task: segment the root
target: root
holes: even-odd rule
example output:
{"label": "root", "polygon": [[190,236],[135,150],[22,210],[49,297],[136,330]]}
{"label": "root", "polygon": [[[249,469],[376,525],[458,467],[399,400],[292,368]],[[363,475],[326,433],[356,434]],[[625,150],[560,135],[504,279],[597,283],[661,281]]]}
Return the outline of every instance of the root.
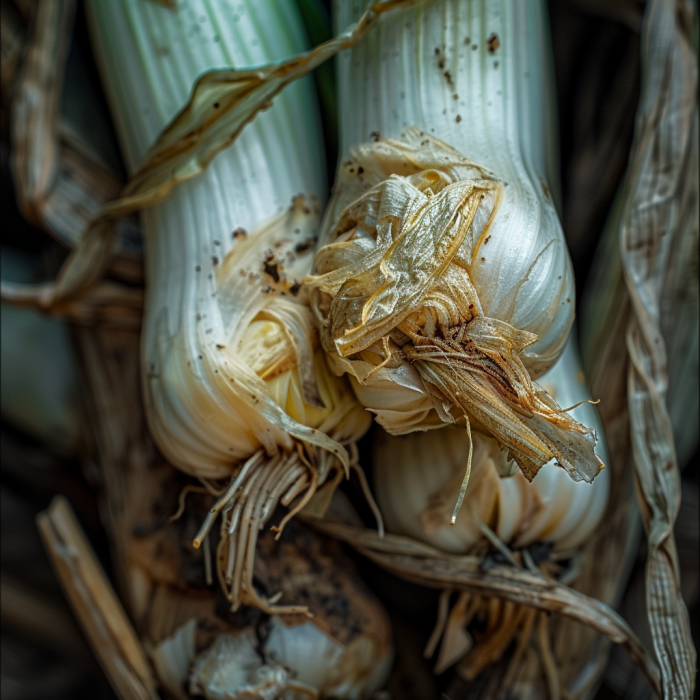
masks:
{"label": "root", "polygon": [[198,487],[190,484],[184,487],[179,494],[177,511],[165,521],[169,524],[178,520],[183,515],[185,508],[185,501],[188,493],[206,493],[210,491],[205,487]]}
{"label": "root", "polygon": [[444,589],[440,596],[438,606],[438,611],[436,623],[432,633],[424,651],[424,658],[428,658],[432,657],[443,634],[448,617],[449,607],[449,599],[453,591],[452,589]]}
{"label": "root", "polygon": [[558,671],[552,650],[549,637],[549,628],[547,614],[544,612],[540,612],[538,622],[538,639],[540,650],[540,656],[548,688],[550,700],[561,700],[561,688]]}
{"label": "root", "polygon": [[483,520],[479,517],[477,513],[472,509],[471,515],[478,527],[486,538],[504,557],[510,564],[516,567],[521,567],[513,552]]}
{"label": "root", "polygon": [[470,477],[471,471],[473,452],[473,443],[469,418],[465,413],[466,423],[466,427],[469,440],[469,449],[467,465],[465,475],[463,479],[459,494],[451,519],[451,524],[454,525],[458,514],[464,500]]}
{"label": "root", "polygon": [[[219,583],[234,612],[242,605],[254,606],[269,614],[303,614],[312,617],[306,606],[290,605],[278,605],[282,592],[276,592],[268,598],[262,595],[253,584],[255,558],[259,534],[279,504],[290,508],[278,525],[270,527],[278,541],[288,522],[304,509],[322,484],[337,481],[342,474],[340,465],[327,463],[322,454],[319,460],[308,454],[298,443],[295,450],[270,457],[261,449],[245,462],[224,490],[217,492],[218,498],[204,520],[193,542],[196,548],[203,546],[207,584],[213,580],[210,548],[210,534],[215,522],[219,519],[219,538],[214,565]],[[383,524],[380,512],[370,493],[366,477],[354,458],[350,466],[357,471],[364,492],[377,520],[379,533],[383,534]],[[184,491],[177,515],[184,509]]]}
{"label": "root", "polygon": [[[306,492],[297,505],[284,517],[279,526],[274,526],[270,529],[277,533],[274,540],[279,540],[285,526],[291,519],[305,507],[316,491],[318,479],[316,470],[311,470],[311,482],[306,491]],[[294,484],[291,490],[297,490]],[[305,477],[302,483],[306,483]]]}
{"label": "root", "polygon": [[[423,654],[427,658],[433,657],[442,639],[439,657],[446,664],[440,667],[440,672],[455,662],[448,647],[455,647],[455,640],[460,640],[460,634],[455,634],[457,626],[462,632],[462,637],[468,637],[467,627],[476,615],[485,624],[472,649],[459,661],[456,669],[459,676],[470,682],[475,680],[487,666],[501,659],[511,645],[515,642],[515,647],[504,676],[499,685],[498,697],[507,695],[520,670],[522,661],[530,645],[534,644],[541,662],[550,700],[570,700],[570,694],[561,685],[558,668],[551,644],[548,613],[540,610],[495,597],[473,596],[466,592],[462,592],[450,611],[449,602],[453,589],[445,589],[440,598],[436,624]],[[522,551],[523,559],[528,569],[544,574],[543,570],[553,565],[547,560],[536,566],[526,549]],[[498,540],[515,566],[520,566],[514,554],[505,544]]]}
{"label": "root", "polygon": [[370,490],[364,471],[356,461],[351,462],[351,468],[357,473],[363,493],[374,516],[377,524],[377,530],[380,537],[384,537],[384,527],[383,518],[380,510]]}
{"label": "root", "polygon": [[500,689],[501,694],[506,694],[514,679],[518,669],[521,660],[531,640],[533,626],[538,613],[536,609],[532,608],[527,608],[523,617],[520,633],[516,649],[510,661]]}
{"label": "root", "polygon": [[526,609],[512,602],[495,599],[491,599],[491,608],[487,628],[475,647],[459,664],[458,674],[466,680],[472,681],[490,664],[500,659],[510,645],[518,631]]}
{"label": "root", "polygon": [[220,539],[217,547],[215,567],[218,580],[234,611],[242,604],[255,606],[269,614],[310,614],[305,606],[289,605],[276,605],[283,592],[265,598],[257,591],[253,583],[255,557],[258,535],[278,504],[289,505],[295,498],[300,499],[274,530],[279,538],[285,526],[309,501],[318,488],[318,472],[298,452],[280,453],[271,458],[266,458],[264,451],[260,450],[246,461],[223,494],[218,499],[207,515],[194,541],[194,547],[204,546],[205,566],[208,584],[212,580],[209,535],[216,519],[220,517]]}

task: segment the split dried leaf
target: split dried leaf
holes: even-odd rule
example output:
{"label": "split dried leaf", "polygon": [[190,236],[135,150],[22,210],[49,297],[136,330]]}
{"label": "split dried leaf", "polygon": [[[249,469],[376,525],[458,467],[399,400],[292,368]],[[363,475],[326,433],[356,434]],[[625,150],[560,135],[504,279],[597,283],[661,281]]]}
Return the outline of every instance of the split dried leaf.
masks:
{"label": "split dried leaf", "polygon": [[698,241],[698,59],[692,45],[693,4],[682,0],[671,2],[656,0],[647,6],[642,32],[643,60],[643,85],[625,193],[625,202],[619,234],[623,269],[632,309],[626,336],[629,359],[627,386],[633,458],[648,543],[646,578],[647,613],[661,670],[664,698],[691,698],[694,693],[697,655],[692,640],[687,609],[681,595],[679,567],[673,529],[680,501],[680,479],[667,400],[668,386],[668,357],[661,327],[661,298],[670,252],[682,240],[691,237]]}
{"label": "split dried leaf", "polygon": [[[316,276],[304,280],[312,292],[312,305],[320,330],[322,342],[337,374],[348,373],[361,385],[390,381],[402,386],[406,374],[417,370],[419,390],[428,395],[442,423],[472,422],[504,445],[529,481],[543,465],[553,459],[575,480],[592,481],[604,465],[594,452],[596,433],[572,418],[532,379],[527,368],[527,347],[538,342],[537,334],[515,328],[503,318],[490,317],[473,281],[484,241],[492,235],[492,223],[499,217],[503,183],[482,166],[477,165],[440,140],[412,126],[397,140],[380,140],[359,146],[351,152],[350,166],[342,169],[337,188],[347,206],[338,213],[339,203],[330,205],[324,242],[315,259]],[[409,419],[382,420],[385,428],[394,435],[441,424],[415,426]],[[550,273],[556,277],[560,268],[551,264]],[[552,240],[544,248],[543,253],[559,242]],[[503,305],[503,301],[489,300],[490,306]],[[363,173],[360,186],[354,172]],[[495,240],[492,249],[503,243]],[[539,255],[530,264],[535,268]]]}
{"label": "split dried leaf", "polygon": [[[365,36],[380,16],[390,11],[415,4],[421,0],[378,0],[370,3],[361,18],[353,27],[309,52],[278,64],[253,70],[213,70],[206,73],[197,81],[187,104],[171,122],[134,172],[118,199],[104,206],[101,211],[87,226],[54,283],[20,289],[3,285],[2,297],[21,297],[25,303],[32,303],[49,312],[61,312],[60,302],[82,295],[103,276],[112,261],[116,242],[115,221],[166,200],[179,183],[195,177],[204,171],[218,153],[232,144],[244,128],[259,112],[269,108],[272,99],[289,84],[307,74],[337,53],[355,45]],[[45,174],[32,188],[44,191],[47,178]],[[63,34],[54,30],[50,35],[61,41]],[[35,202],[38,198],[29,194],[27,201]],[[54,76],[54,81],[60,81],[60,72]],[[47,108],[51,107],[54,101],[47,102]],[[56,159],[51,159],[53,169]]]}

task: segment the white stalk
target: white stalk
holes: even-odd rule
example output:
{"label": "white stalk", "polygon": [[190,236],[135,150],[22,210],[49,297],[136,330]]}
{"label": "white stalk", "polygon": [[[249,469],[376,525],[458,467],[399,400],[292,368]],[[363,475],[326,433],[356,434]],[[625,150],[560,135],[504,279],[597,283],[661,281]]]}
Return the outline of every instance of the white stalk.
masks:
{"label": "white stalk", "polygon": [[[557,135],[551,112],[554,101],[546,10],[541,2],[513,3],[508,0],[466,3],[458,0],[423,3],[383,18],[360,46],[337,57],[343,163],[353,147],[365,142],[377,131],[382,138],[395,138],[413,124],[448,144],[474,162],[484,166],[506,183],[498,217],[490,229],[491,239],[482,249],[486,262],[470,269],[486,315],[505,320],[517,328],[538,334],[538,341],[521,353],[533,378],[547,370],[561,351],[573,318],[574,289],[572,267],[550,191],[558,192],[558,174],[553,164]],[[360,14],[362,2],[336,2],[338,26],[347,26]]]}
{"label": "white stalk", "polygon": [[[199,178],[181,184],[168,201],[142,213],[146,244],[148,298],[143,338],[144,382],[150,427],[163,453],[178,467],[201,476],[220,477],[229,474],[233,460],[245,458],[262,445],[289,444],[288,438],[259,417],[251,407],[216,384],[217,363],[209,360],[219,344],[218,356],[235,355],[245,334],[233,324],[249,325],[253,319],[240,313],[241,302],[232,296],[220,271],[226,256],[244,240],[233,236],[236,230],[250,231],[287,206],[298,192],[322,196],[322,153],[317,132],[320,127],[310,84],[301,81],[279,98],[274,108],[247,127],[236,144],[219,155]],[[299,21],[289,10],[269,4],[245,3],[239,12],[233,3],[184,3],[174,11],[155,3],[134,0],[127,2],[91,2],[91,18],[99,38],[95,43],[128,165],[133,170],[161,131],[186,102],[196,77],[213,67],[248,66],[286,57],[304,47]]]}
{"label": "white stalk", "polygon": [[[253,590],[251,556],[259,531],[277,503],[291,488],[309,498],[317,486],[350,462],[343,445],[359,438],[370,420],[350,397],[346,386],[327,371],[308,309],[297,298],[300,280],[309,272],[324,190],[322,138],[317,106],[309,79],[293,84],[197,177],[180,183],[166,201],[141,213],[146,247],[147,305],[142,338],[142,367],[146,414],[152,435],[166,458],[178,468],[200,478],[233,478],[225,499],[217,504],[194,543],[200,546],[218,514],[244,513],[237,523],[226,521],[222,540],[236,541],[224,563],[232,602],[267,606]],[[134,170],[167,124],[185,103],[198,76],[214,68],[248,67],[281,60],[306,48],[303,29],[293,4],[270,2],[216,2],[200,0],[178,4],[175,10],[145,0],[95,0],[88,4],[95,48],[130,171]]]}

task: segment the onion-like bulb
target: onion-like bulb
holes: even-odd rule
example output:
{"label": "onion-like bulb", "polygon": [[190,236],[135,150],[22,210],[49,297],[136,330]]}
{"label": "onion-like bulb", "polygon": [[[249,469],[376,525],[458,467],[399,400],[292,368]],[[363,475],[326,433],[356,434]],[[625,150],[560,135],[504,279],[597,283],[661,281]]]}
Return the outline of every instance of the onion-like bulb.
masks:
{"label": "onion-like bulb", "polygon": [[297,625],[287,626],[282,618],[273,615],[270,621],[270,631],[262,645],[251,628],[218,636],[213,646],[197,657],[190,672],[189,689],[192,696],[202,696],[210,700],[246,700],[251,697],[266,700],[313,700],[323,698],[336,698],[340,700],[360,700],[379,688],[386,679],[394,656],[385,649],[378,648],[370,638],[362,637],[349,647],[344,647],[310,621]]}
{"label": "onion-like bulb", "polygon": [[[529,480],[553,457],[576,479],[592,480],[601,468],[590,432],[564,412],[531,382],[552,366],[563,348],[573,320],[574,284],[570,259],[548,183],[548,141],[556,136],[548,128],[550,89],[542,4],[500,0],[466,5],[455,0],[426,3],[385,16],[363,42],[338,59],[343,156],[315,258],[312,302],[323,345],[337,374],[348,373],[359,398],[388,432],[397,435],[467,420],[486,428],[508,451]],[[353,20],[352,3],[337,3],[341,27]]]}
{"label": "onion-like bulb", "polygon": [[256,572],[262,585],[275,591],[284,598],[298,599],[302,593],[313,614],[312,618],[302,615],[261,617],[256,611],[244,610],[238,614],[239,626],[234,628],[213,612],[216,605],[213,597],[191,596],[183,601],[183,591],[162,586],[154,597],[152,655],[157,674],[164,687],[179,700],[202,697],[212,700],[311,700],[325,698],[356,700],[370,697],[387,679],[393,660],[391,629],[386,611],[360,578],[352,563],[344,556],[338,543],[316,535],[294,521],[277,544],[269,532],[263,536]]}
{"label": "onion-like bulb", "polygon": [[[604,470],[593,484],[573,481],[553,463],[545,464],[531,484],[517,471],[511,476],[499,476],[510,471],[505,453],[491,437],[477,433],[472,433],[473,445],[472,471],[463,506],[452,526],[450,521],[465,469],[469,446],[467,432],[456,427],[397,437],[378,431],[373,448],[373,464],[376,496],[388,531],[409,536],[448,552],[465,553],[485,537],[479,521],[492,529],[505,544],[518,548],[540,541],[549,541],[559,551],[575,549],[583,543],[599,522],[607,503],[609,488],[609,470]],[[573,338],[556,364],[540,381],[562,405],[569,406],[590,399]],[[597,448],[603,461],[608,458],[600,421],[593,404],[583,403],[570,411],[600,433]]]}

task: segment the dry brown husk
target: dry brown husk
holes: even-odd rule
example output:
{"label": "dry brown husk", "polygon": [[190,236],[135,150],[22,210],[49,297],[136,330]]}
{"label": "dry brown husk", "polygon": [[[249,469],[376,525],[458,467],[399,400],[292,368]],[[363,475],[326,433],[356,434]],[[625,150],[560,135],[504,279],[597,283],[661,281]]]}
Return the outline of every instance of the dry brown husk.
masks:
{"label": "dry brown husk", "polygon": [[[592,481],[604,465],[594,452],[595,438],[590,430],[573,419],[533,382],[521,357],[523,349],[537,341],[537,334],[515,328],[503,318],[490,318],[484,311],[471,276],[479,247],[486,238],[502,197],[502,184],[485,168],[474,163],[442,141],[411,126],[398,139],[379,139],[356,147],[337,178],[336,195],[327,212],[327,227],[314,263],[316,275],[305,280],[312,292],[312,305],[324,347],[337,374],[346,372],[363,384],[385,366],[399,370],[404,357],[416,369],[440,419],[448,424],[460,419],[474,421],[504,445],[529,482],[552,457],[575,480]],[[409,433],[417,427],[399,422],[384,425],[393,434]],[[378,354],[383,347],[385,359],[373,367],[361,353]],[[483,216],[479,226],[475,225],[478,212]],[[359,184],[355,172],[365,173]],[[367,235],[375,242],[368,249]],[[433,312],[434,322],[424,321]]]}
{"label": "dry brown husk", "polygon": [[[697,58],[691,47],[692,12],[689,3],[649,3],[642,31],[643,88],[630,164],[601,243],[583,304],[583,357],[599,387],[615,387],[610,411],[605,431],[621,444],[625,439],[632,444],[632,458],[624,464],[624,496],[618,499],[630,513],[627,531],[630,542],[641,528],[631,490],[636,490],[649,540],[646,579],[646,602],[631,619],[640,633],[651,637],[662,662],[664,697],[689,697],[693,696],[695,656],[680,586],[680,571],[672,530],[680,500],[680,484],[676,455],[682,467],[697,446],[697,346],[698,300],[697,257],[698,253]],[[623,553],[628,571],[633,561],[633,548]],[[598,651],[599,666],[605,661],[605,650]],[[635,693],[633,681],[624,690]]]}
{"label": "dry brown husk", "polygon": [[[92,288],[100,289],[102,278],[112,263],[119,236],[115,221],[165,200],[179,183],[200,174],[219,152],[230,145],[259,112],[270,106],[271,100],[290,83],[307,74],[337,53],[358,43],[383,13],[411,5],[421,0],[378,0],[372,2],[354,27],[308,52],[281,63],[252,70],[212,70],[203,75],[194,86],[190,100],[165,129],[121,192],[118,199],[103,204],[98,213],[92,212],[55,282],[38,285],[2,284],[2,298],[10,302],[37,306],[43,310],[83,321],[86,316],[95,321],[105,305],[103,299],[93,300]],[[62,72],[62,59],[69,33],[66,29],[73,11],[74,0],[62,0],[54,6],[50,0],[43,0],[37,13],[34,38],[30,44],[17,110],[27,109],[27,100],[21,97],[49,78],[54,90],[34,108],[28,110],[31,138],[22,137],[22,128],[16,140],[19,146],[28,149],[45,139],[49,153],[56,151],[56,119],[52,117],[55,111]],[[56,155],[46,159],[35,152],[17,160],[19,198],[30,215],[41,205],[57,167]],[[116,299],[116,306],[123,306],[123,300]]]}

